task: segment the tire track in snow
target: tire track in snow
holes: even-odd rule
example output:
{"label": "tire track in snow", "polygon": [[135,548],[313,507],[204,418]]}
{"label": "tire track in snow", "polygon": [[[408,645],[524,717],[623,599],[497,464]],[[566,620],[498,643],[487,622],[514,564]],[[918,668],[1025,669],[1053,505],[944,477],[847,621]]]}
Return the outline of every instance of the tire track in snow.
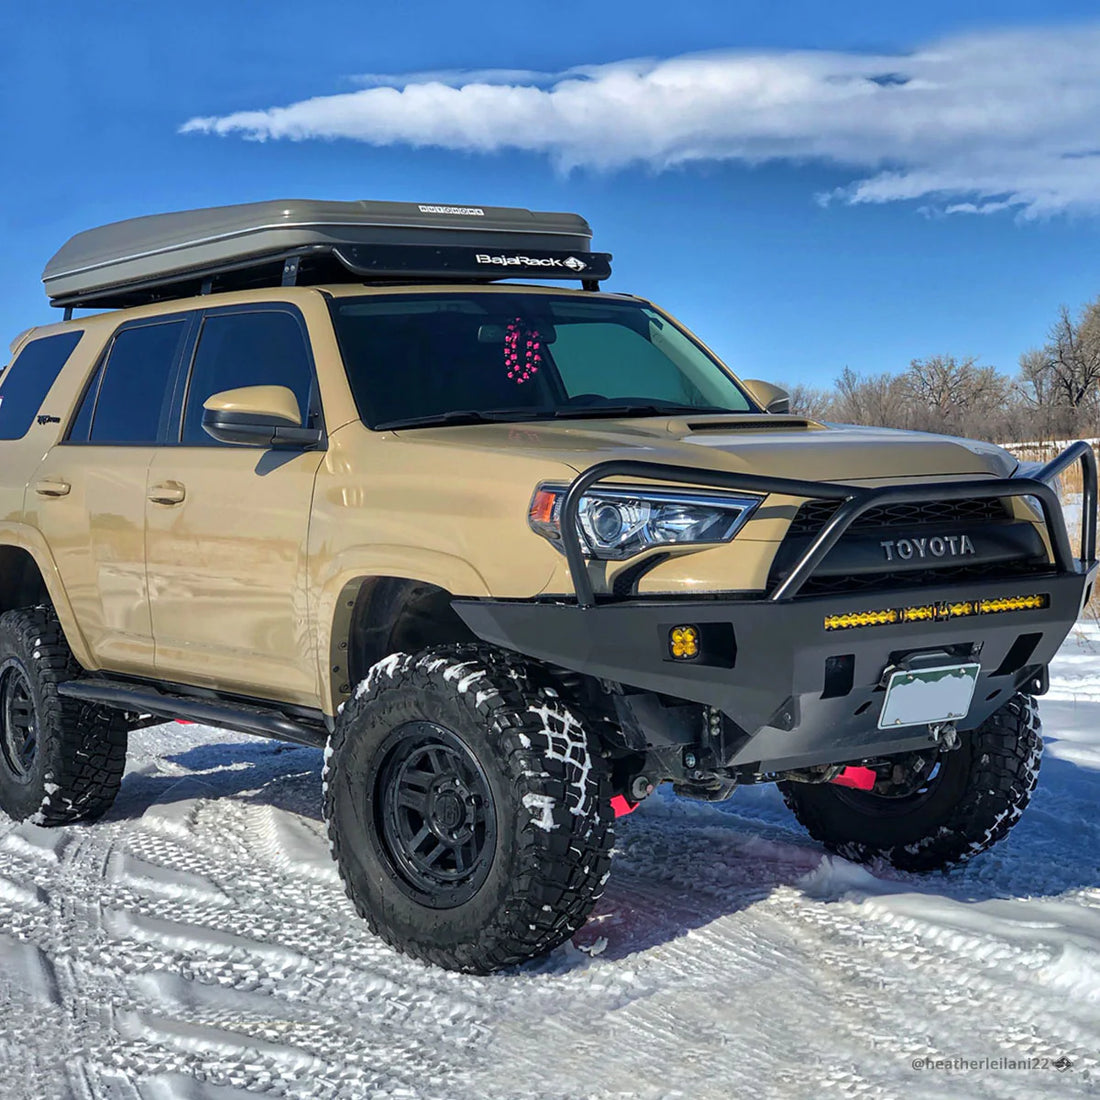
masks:
{"label": "tire track in snow", "polygon": [[[305,821],[261,805],[182,798],[181,793],[212,794],[173,786],[171,805],[153,807],[123,831],[100,886],[104,942],[96,960],[102,967],[110,954],[127,960],[129,1005],[116,993],[115,1026],[140,1077],[165,1080],[197,1068],[217,1087],[272,1088],[287,1095],[314,1094],[297,1078],[296,1059],[266,1059],[241,1052],[277,1040],[326,1059],[326,1073],[333,1095],[362,1096],[365,1089],[403,1083],[414,1096],[427,1080],[443,1081],[451,1074],[450,1054],[475,1037],[464,997],[421,996],[421,985],[437,986],[438,979],[407,963],[364,932],[330,869],[325,842]],[[201,997],[153,997],[140,975],[157,968],[178,972]],[[211,1008],[208,997],[257,990],[249,1017],[232,1027]],[[95,1068],[106,1081],[117,1059],[102,1057]],[[352,998],[341,997],[342,978],[354,975]],[[289,1009],[292,1000],[296,1009],[311,1002],[316,1021]],[[207,822],[216,825],[217,845],[211,845]],[[253,1067],[245,1073],[233,1059]]]}
{"label": "tire track in snow", "polygon": [[[888,993],[892,984],[910,989],[918,980],[928,993],[923,1015],[911,1020],[917,1032],[939,1037],[936,1046],[916,1050],[912,1053],[938,1057],[958,1056],[959,1035],[966,1035],[967,1044],[1006,1056],[1071,1056],[1078,1066],[1096,1072],[1098,1020],[1094,996],[1075,1001],[1072,983],[1061,979],[1059,954],[1028,938],[1043,923],[1054,929],[1054,921],[1044,920],[1043,903],[1031,907],[1023,924],[1018,913],[998,918],[996,902],[968,903],[952,899],[931,899],[916,889],[880,892],[880,883],[865,894],[856,887],[852,901],[837,893],[826,905],[806,908],[800,919],[817,927],[822,937],[818,960],[834,974],[845,964],[845,986],[855,978],[867,989]],[[911,1002],[901,1009],[890,995],[875,998],[876,1014],[913,1015]],[[866,873],[852,867],[847,873],[856,877]]]}
{"label": "tire track in snow", "polygon": [[[9,1008],[31,1004],[71,1063],[66,1086],[73,1096],[133,1100],[237,1100],[258,1095],[479,1097],[942,1096],[1086,1095],[1091,1083],[1081,1072],[1087,1052],[1098,1050],[1095,1007],[1072,981],[1075,964],[1028,940],[1014,945],[992,927],[958,930],[949,918],[970,890],[990,899],[1008,882],[1040,894],[1052,882],[1061,901],[1091,919],[1098,879],[1081,878],[1081,850],[1066,849],[1053,826],[1091,808],[1090,787],[1065,783],[1040,809],[1021,855],[989,858],[946,880],[863,873],[823,860],[766,796],[749,794],[731,813],[660,798],[621,823],[618,860],[603,901],[576,942],[609,941],[604,953],[591,959],[570,945],[520,971],[485,979],[443,973],[409,962],[374,939],[350,907],[332,870],[318,820],[319,753],[281,750],[193,727],[135,734],[135,765],[115,812],[97,826],[32,832],[0,822],[0,919],[23,919],[20,943],[53,966],[57,1001],[42,997],[24,963],[0,1006],[0,1045],[20,1034]],[[1079,1064],[1068,1074],[915,1075],[908,1063],[919,1055],[1033,1054],[1046,1049],[1072,1052]],[[945,899],[941,915],[904,911],[895,888]],[[1046,868],[1030,864],[1026,854],[1049,850],[1056,856]],[[1090,943],[1091,925],[1081,924],[1082,946]]]}

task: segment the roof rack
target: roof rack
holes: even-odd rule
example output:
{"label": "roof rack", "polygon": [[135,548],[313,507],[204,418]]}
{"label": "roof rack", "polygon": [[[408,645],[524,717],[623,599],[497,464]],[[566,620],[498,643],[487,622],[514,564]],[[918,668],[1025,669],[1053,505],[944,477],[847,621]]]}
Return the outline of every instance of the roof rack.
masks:
{"label": "roof rack", "polygon": [[79,233],[70,239],[48,263],[41,278],[52,305],[67,309],[126,307],[220,291],[327,283],[490,282],[508,278],[575,279],[591,291],[611,275],[610,254],[591,252],[591,228],[576,214],[533,212],[526,209],[365,201],[343,202],[284,200],[218,207],[135,218]]}

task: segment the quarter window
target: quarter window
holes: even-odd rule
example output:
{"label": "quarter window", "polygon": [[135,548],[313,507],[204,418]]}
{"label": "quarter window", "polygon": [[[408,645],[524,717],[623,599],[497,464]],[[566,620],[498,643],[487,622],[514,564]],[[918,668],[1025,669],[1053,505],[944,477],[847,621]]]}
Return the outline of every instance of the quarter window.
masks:
{"label": "quarter window", "polygon": [[308,420],[313,373],[305,340],[299,323],[291,313],[280,310],[264,310],[251,312],[210,315],[204,320],[189,381],[181,441],[186,445],[212,445],[217,442],[202,429],[203,405],[209,397],[221,391],[257,385],[278,385],[287,387],[295,394],[304,423]]}
{"label": "quarter window", "polygon": [[0,389],[0,439],[11,440],[22,438],[27,432],[53,384],[82,336],[82,331],[71,331],[34,340],[25,345],[4,376]]}

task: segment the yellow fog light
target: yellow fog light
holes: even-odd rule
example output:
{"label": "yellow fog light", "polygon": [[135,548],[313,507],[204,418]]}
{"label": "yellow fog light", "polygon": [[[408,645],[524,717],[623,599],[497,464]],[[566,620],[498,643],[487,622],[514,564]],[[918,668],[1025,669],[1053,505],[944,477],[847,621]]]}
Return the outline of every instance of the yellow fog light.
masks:
{"label": "yellow fog light", "polygon": [[930,620],[936,618],[936,608],[931,605],[918,606],[908,607],[901,610],[901,616],[902,620],[908,622]]}
{"label": "yellow fog light", "polygon": [[898,623],[901,613],[898,609],[885,609],[878,611],[857,612],[827,616],[824,621],[825,630],[836,630],[875,625],[884,625]]}
{"label": "yellow fog light", "polygon": [[1048,594],[1029,594],[1025,595],[940,603],[870,611],[832,614],[824,617],[824,630],[831,631],[861,627],[930,621],[942,622],[963,617],[1042,609],[1050,607],[1050,598]]}
{"label": "yellow fog light", "polygon": [[699,631],[695,626],[685,625],[672,628],[669,637],[669,647],[672,657],[685,660],[696,657],[699,652]]}
{"label": "yellow fog light", "polygon": [[1037,594],[1035,595],[1017,596],[982,600],[979,604],[979,610],[981,614],[993,614],[1006,612],[1039,609],[1043,609],[1049,606],[1049,597]]}

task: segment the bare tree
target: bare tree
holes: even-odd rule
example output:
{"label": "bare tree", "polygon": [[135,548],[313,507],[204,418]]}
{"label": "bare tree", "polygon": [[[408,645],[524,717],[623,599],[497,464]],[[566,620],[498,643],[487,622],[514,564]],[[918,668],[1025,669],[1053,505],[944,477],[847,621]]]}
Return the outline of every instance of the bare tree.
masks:
{"label": "bare tree", "polygon": [[1034,440],[1045,441],[1100,434],[1100,304],[1100,297],[1084,306],[1076,317],[1062,306],[1045,344],[1022,354],[1015,380],[969,356],[960,359],[946,353],[913,360],[902,374],[860,374],[846,366],[830,391],[799,384],[789,387],[792,410],[807,416],[857,424],[929,430],[1005,442]]}
{"label": "bare tree", "polygon": [[1020,375],[1014,388],[1019,411],[1025,414],[1023,418],[1025,425],[1021,433],[1013,437],[1021,441],[1034,440],[1040,441],[1067,438],[1076,434],[1079,417],[1078,411],[1065,403],[1062,389],[1057,386],[1054,373],[1050,367],[1050,359],[1045,347],[1024,352],[1020,357]]}
{"label": "bare tree", "polygon": [[792,413],[818,420],[831,418],[834,396],[831,391],[810,386],[800,383],[785,386],[790,396],[790,409]]}
{"label": "bare tree", "polygon": [[991,366],[980,366],[973,355],[958,361],[954,356],[941,354],[922,359],[914,359],[901,379],[910,406],[909,415],[913,425],[930,430],[957,432],[967,431],[988,434],[995,432],[1011,392],[1011,381]]}
{"label": "bare tree", "polygon": [[1043,347],[1025,352],[1020,359],[1021,393],[1030,405],[1045,412],[1040,422],[1045,431],[1064,436],[1078,432],[1094,430],[1100,405],[1100,297],[1084,306],[1075,320],[1066,306],[1062,306]]}
{"label": "bare tree", "polygon": [[900,376],[885,373],[863,376],[846,367],[835,383],[836,393],[833,405],[833,414],[839,421],[863,425],[898,427],[908,427],[910,419],[904,385]]}

